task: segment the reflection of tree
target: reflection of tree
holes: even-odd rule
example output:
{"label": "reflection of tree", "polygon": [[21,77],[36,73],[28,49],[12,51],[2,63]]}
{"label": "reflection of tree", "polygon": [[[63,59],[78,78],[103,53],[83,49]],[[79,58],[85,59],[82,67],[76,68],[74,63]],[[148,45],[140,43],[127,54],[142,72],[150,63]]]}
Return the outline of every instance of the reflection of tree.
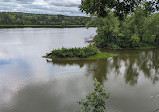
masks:
{"label": "reflection of tree", "polygon": [[88,65],[87,70],[87,75],[92,74],[93,74],[93,78],[95,78],[101,83],[103,83],[105,79],[106,81],[107,79],[107,75],[108,71],[107,67],[108,65],[107,60],[99,60],[94,63],[90,65]]}
{"label": "reflection of tree", "polygon": [[[47,112],[50,112],[54,110],[54,111],[58,111],[58,106],[60,102],[62,102],[61,98],[59,97],[61,96],[56,95],[56,97],[52,97],[46,93],[49,91],[49,86],[51,89],[51,85],[31,85],[30,83],[30,85],[22,89],[13,97],[14,101],[15,101],[13,107],[15,108],[11,110],[8,111],[11,112],[27,112],[25,111],[31,112],[35,112],[33,111],[39,112],[43,112],[47,110]],[[57,93],[53,93],[53,95],[55,94]]]}
{"label": "reflection of tree", "polygon": [[[51,80],[47,82],[39,82],[26,84],[24,87],[18,88],[18,89],[17,93],[12,96],[12,104],[10,108],[6,108],[3,112],[75,112],[80,109],[79,108],[77,101],[83,97],[93,88],[89,86],[88,87],[90,88],[84,89],[86,88],[82,88],[89,83],[91,83],[84,80],[79,80],[78,78],[68,79],[70,78],[64,79],[63,78],[59,80]],[[83,92],[84,90],[85,94],[80,94],[82,90]]]}
{"label": "reflection of tree", "polygon": [[82,68],[85,64],[87,67],[87,71],[86,75],[88,75],[93,74],[93,78],[96,78],[98,81],[102,83],[103,81],[107,79],[106,72],[107,74],[107,67],[108,65],[107,60],[86,60],[82,61],[84,60],[80,61],[79,60],[75,61],[70,61],[72,60],[67,61],[61,60],[63,61],[53,61],[53,64],[56,65],[64,66],[69,65],[77,65],[81,67]]}
{"label": "reflection of tree", "polygon": [[92,74],[94,78],[95,78],[100,82],[102,83],[109,78],[106,76],[111,73],[114,75],[124,75],[125,81],[125,83],[132,85],[133,85],[137,84],[139,76],[143,74],[145,77],[146,78],[150,79],[154,85],[159,79],[159,50],[155,49],[156,50],[124,50],[116,51],[114,52],[119,54],[119,56],[115,57],[114,57],[111,59],[104,60],[88,61],[73,61],[57,62],[53,62],[53,64],[56,64],[66,66],[67,64],[72,65],[78,65],[82,68],[85,64],[87,66],[87,70],[86,75],[88,75]]}
{"label": "reflection of tree", "polygon": [[[136,59],[138,56],[134,56],[133,53],[130,52],[129,54],[124,54],[121,59],[119,59],[117,60],[122,60],[123,62],[124,64],[125,62],[125,67],[126,67],[124,76],[125,78],[125,82],[130,84],[131,85],[135,85],[136,84],[138,79],[139,73],[136,63],[137,62],[139,61]],[[136,52],[135,55],[137,54]],[[118,57],[120,58],[120,56]]]}
{"label": "reflection of tree", "polygon": [[53,60],[53,62],[48,62],[51,63],[54,65],[67,66],[68,65],[72,66],[70,65],[76,65],[80,66],[81,69],[84,65],[88,65],[88,66],[94,62],[96,61],[94,60],[67,60],[69,61],[65,60],[57,60],[59,61]]}
{"label": "reflection of tree", "polygon": [[159,79],[159,65],[158,67],[159,63],[159,59],[158,54],[159,56],[159,50],[154,50],[152,51],[147,53],[147,61],[145,62],[146,63],[141,66],[142,68],[143,70],[144,68],[143,72],[145,70],[146,71],[147,68],[147,72],[145,72],[144,73],[146,77],[150,78],[153,82],[154,83],[156,83]]}
{"label": "reflection of tree", "polygon": [[111,65],[112,69],[113,67],[118,74],[121,67],[121,63],[124,63],[125,71],[124,75],[125,79],[125,82],[131,84],[129,85],[133,85],[136,84],[138,79],[139,75],[143,73],[145,77],[151,79],[152,82],[155,83],[158,81],[159,69],[158,62],[159,64],[159,57],[158,59],[159,51],[157,50],[151,50],[147,51],[139,50],[132,50],[128,51],[120,51],[118,57],[114,57],[113,59],[113,63]]}

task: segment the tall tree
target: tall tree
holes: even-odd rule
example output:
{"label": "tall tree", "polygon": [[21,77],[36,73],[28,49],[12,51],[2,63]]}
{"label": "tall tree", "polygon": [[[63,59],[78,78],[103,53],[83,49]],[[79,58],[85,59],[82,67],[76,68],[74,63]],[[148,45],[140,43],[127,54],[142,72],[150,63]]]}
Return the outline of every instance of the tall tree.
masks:
{"label": "tall tree", "polygon": [[79,7],[82,12],[86,12],[88,14],[96,14],[101,17],[103,17],[107,16],[107,15],[109,11],[110,10],[114,10],[115,14],[115,15],[119,17],[119,19],[122,19],[124,16],[124,14],[128,14],[134,12],[134,11],[139,5],[143,7],[147,13],[149,13],[153,12],[157,10],[158,12],[159,8],[159,0],[150,0],[152,1],[148,0],[81,0],[81,5]]}

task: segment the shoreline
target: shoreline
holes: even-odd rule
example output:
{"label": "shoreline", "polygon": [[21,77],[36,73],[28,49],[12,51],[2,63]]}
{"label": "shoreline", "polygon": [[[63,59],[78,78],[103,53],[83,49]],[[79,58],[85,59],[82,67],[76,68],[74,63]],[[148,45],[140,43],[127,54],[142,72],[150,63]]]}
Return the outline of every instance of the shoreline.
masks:
{"label": "shoreline", "polygon": [[0,28],[29,28],[27,27],[36,28],[74,28],[83,27],[87,27],[84,25],[0,25]]}
{"label": "shoreline", "polygon": [[82,61],[89,60],[93,60],[106,59],[112,57],[117,56],[117,54],[113,54],[105,52],[101,52],[97,54],[98,55],[91,56],[87,58],[56,58],[49,56],[43,56],[43,58],[50,59],[52,59],[53,62],[53,60],[60,61]]}

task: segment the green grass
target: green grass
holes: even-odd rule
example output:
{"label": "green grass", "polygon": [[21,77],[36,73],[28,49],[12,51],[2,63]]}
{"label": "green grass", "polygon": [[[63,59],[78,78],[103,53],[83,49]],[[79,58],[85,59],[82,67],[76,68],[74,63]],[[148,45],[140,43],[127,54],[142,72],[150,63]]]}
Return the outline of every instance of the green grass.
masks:
{"label": "green grass", "polygon": [[106,52],[101,52],[96,55],[92,56],[91,56],[87,59],[102,59],[111,57],[116,56],[118,55],[108,53]]}
{"label": "green grass", "polygon": [[110,57],[116,56],[118,55],[108,53],[106,52],[101,52],[96,55],[92,56],[91,56],[87,58],[60,58],[48,57],[44,56],[44,58],[47,58],[55,60],[95,60],[102,59],[106,59]]}

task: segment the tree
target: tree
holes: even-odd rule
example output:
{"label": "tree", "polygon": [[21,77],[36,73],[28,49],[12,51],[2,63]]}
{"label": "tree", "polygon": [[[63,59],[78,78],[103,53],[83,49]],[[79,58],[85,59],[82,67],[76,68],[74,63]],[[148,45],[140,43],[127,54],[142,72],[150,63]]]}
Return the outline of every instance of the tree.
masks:
{"label": "tree", "polygon": [[97,35],[94,39],[95,43],[96,46],[101,48],[110,46],[111,48],[111,45],[113,42],[114,44],[119,34],[119,21],[117,17],[116,18],[112,12],[109,12],[107,17],[103,18],[95,17],[97,18],[92,19],[92,21],[90,21],[87,25],[87,26],[91,25],[90,26],[92,25],[97,27]]}
{"label": "tree", "polygon": [[63,26],[72,25],[84,25],[91,19],[88,17],[72,16],[56,15],[39,14],[20,13],[16,12],[0,12],[0,25],[59,25]]}
{"label": "tree", "polygon": [[144,32],[145,30],[144,36],[144,40],[147,42],[155,43],[159,45],[159,13],[155,13],[151,15],[146,21],[144,25],[145,25],[145,29]]}
{"label": "tree", "polygon": [[119,17],[119,19],[122,19],[124,16],[124,14],[129,14],[133,12],[134,12],[134,11],[139,5],[143,7],[147,13],[156,12],[154,11],[159,10],[159,0],[150,0],[152,1],[148,0],[82,0],[81,3],[81,5],[79,7],[82,12],[86,12],[88,14],[96,14],[101,17],[103,17],[107,16],[108,12],[110,11],[108,10],[114,10],[115,14],[115,15]]}
{"label": "tree", "polygon": [[130,38],[131,36],[136,35],[140,38],[140,42],[144,41],[143,40],[143,35],[145,31],[144,26],[146,19],[146,15],[145,17],[144,11],[141,7],[137,7],[133,14],[130,15],[132,16],[127,16],[126,18],[121,25],[121,29],[122,35],[123,33],[126,38]]}
{"label": "tree", "polygon": [[106,112],[106,106],[105,108],[106,103],[106,99],[110,98],[109,97],[109,93],[106,93],[106,92],[103,87],[100,83],[101,82],[98,82],[95,78],[94,83],[94,92],[90,93],[89,93],[88,97],[87,95],[85,100],[80,100],[82,101],[78,102],[81,106],[81,110],[79,111],[84,112]]}

